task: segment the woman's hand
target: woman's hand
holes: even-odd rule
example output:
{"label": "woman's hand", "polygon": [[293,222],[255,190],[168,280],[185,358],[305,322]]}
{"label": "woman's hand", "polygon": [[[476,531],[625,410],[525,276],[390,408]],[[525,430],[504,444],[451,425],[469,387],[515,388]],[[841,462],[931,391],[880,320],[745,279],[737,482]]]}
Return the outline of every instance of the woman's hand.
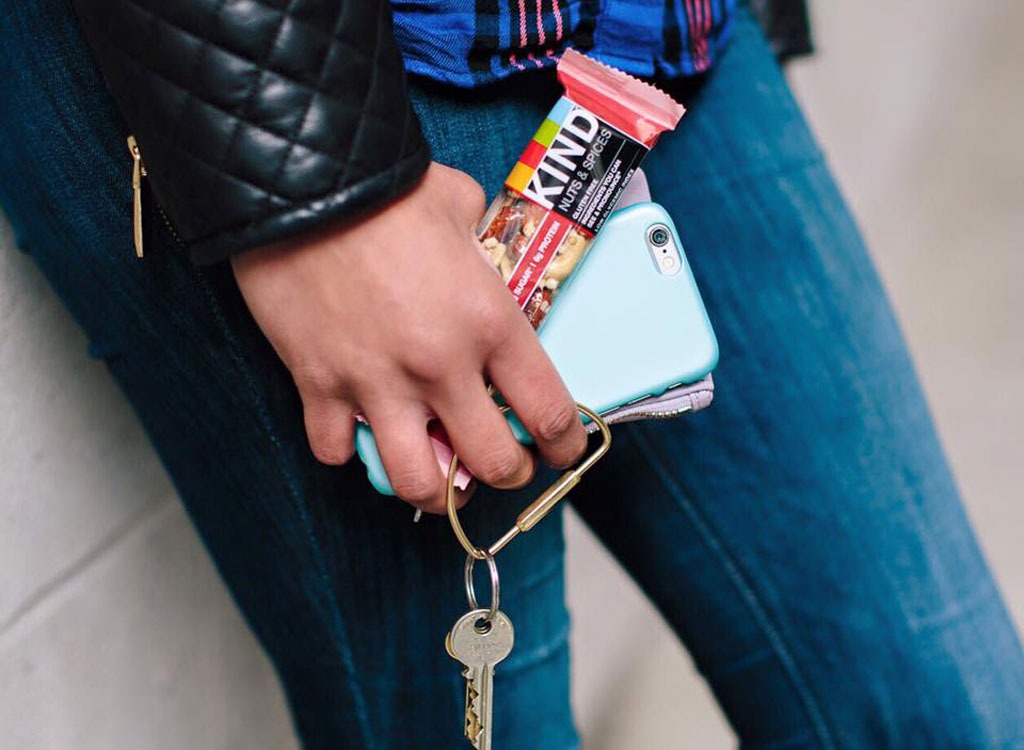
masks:
{"label": "woman's hand", "polygon": [[518,488],[529,481],[535,468],[530,453],[519,444],[486,390],[493,381],[534,438],[545,461],[557,467],[571,465],[585,450],[586,438],[574,403],[527,320],[498,276],[481,257],[473,229],[485,209],[483,190],[469,175],[434,163],[415,190],[359,222],[331,228],[235,256],[232,260],[236,280],[254,317],[294,377],[303,402],[306,428],[313,454],[325,464],[343,464],[353,456],[354,414],[363,413],[372,426],[381,458],[396,494],[428,512],[444,512],[444,481],[427,434],[427,421],[439,417],[463,463],[483,482],[501,488]]}

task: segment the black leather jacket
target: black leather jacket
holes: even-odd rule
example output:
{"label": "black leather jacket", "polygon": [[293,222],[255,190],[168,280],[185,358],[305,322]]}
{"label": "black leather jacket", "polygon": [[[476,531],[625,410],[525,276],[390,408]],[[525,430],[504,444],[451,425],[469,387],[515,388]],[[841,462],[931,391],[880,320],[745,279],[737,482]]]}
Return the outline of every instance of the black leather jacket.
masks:
{"label": "black leather jacket", "polygon": [[73,0],[85,33],[130,132],[136,137],[153,194],[197,262],[207,262],[293,235],[329,219],[343,218],[394,197],[413,186],[429,165],[430,153],[408,100],[403,65],[392,35],[388,0],[188,0]]}
{"label": "black leather jacket", "polygon": [[[138,143],[151,191],[197,262],[213,262],[234,253],[288,237],[326,221],[346,217],[393,198],[412,187],[429,165],[430,153],[409,102],[402,61],[393,38],[389,0],[73,0],[87,37],[128,128]],[[779,52],[793,51],[793,42],[806,27],[802,0],[755,0],[753,10],[790,43]]]}
{"label": "black leather jacket", "polygon": [[750,0],[750,8],[758,19],[771,43],[776,56],[783,61],[796,56],[811,53],[812,44],[808,14],[805,0]]}

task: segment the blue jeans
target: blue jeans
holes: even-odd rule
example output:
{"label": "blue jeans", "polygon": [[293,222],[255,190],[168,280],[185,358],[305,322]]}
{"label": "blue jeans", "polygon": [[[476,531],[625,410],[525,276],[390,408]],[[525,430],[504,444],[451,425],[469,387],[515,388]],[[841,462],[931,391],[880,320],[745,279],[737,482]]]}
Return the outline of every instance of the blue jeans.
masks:
{"label": "blue jeans", "polygon": [[[646,166],[652,190],[679,226],[721,343],[716,403],[694,418],[617,428],[614,451],[571,497],[578,511],[658,607],[690,651],[745,747],[1024,747],[1024,655],[962,509],[896,322],[849,213],[764,41],[748,17],[739,16],[730,48],[709,80],[678,87],[691,109],[678,131],[663,138]],[[318,464],[308,450],[296,388],[245,309],[228,267],[192,267],[154,210],[147,211],[147,258],[132,257],[127,135],[89,58],[66,0],[9,0],[0,14],[0,199],[24,250],[32,254],[134,405],[220,572],[281,676],[302,741],[309,748],[461,748],[462,680],[442,646],[444,632],[466,608],[461,579],[464,556],[443,517],[412,524],[409,506],[373,494],[358,464],[336,469]],[[500,554],[504,609],[517,625],[517,648],[499,671],[495,745],[500,748],[568,748],[578,745],[570,711],[561,518],[556,514]],[[470,94],[416,83],[414,100],[438,160],[470,172],[493,193],[557,93],[550,77],[537,75]],[[525,501],[522,493],[480,494],[465,511],[464,522],[481,540],[501,532]]]}

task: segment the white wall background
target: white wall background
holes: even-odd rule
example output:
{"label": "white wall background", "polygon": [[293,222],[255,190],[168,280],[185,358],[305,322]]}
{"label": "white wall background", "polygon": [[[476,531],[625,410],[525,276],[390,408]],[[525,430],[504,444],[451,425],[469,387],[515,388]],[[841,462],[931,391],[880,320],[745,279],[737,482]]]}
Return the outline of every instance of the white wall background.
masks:
{"label": "white wall background", "polygon": [[[906,0],[902,2],[811,0],[819,54],[792,67],[789,76],[859,219],[899,313],[969,511],[1019,627],[1024,625],[1024,394],[1024,194],[1024,47],[1020,43],[1024,4],[1010,0]],[[644,632],[647,645],[626,668],[633,679],[613,679],[613,665],[591,665],[577,658],[579,713],[590,750],[619,750],[638,747],[721,748],[736,744],[682,651],[654,613],[640,601],[626,614],[633,632]],[[591,576],[608,574],[605,562],[575,535],[571,594],[578,603],[577,612],[599,612],[586,584]],[[588,616],[577,617],[577,654],[615,635]],[[626,583],[608,598],[632,596]]]}
{"label": "white wall background", "polygon": [[[0,224],[0,747],[33,750],[295,748],[294,741],[273,675],[213,572],[144,436],[101,365],[85,357],[85,342],[27,258],[15,251],[7,226]],[[1024,621],[1024,483],[1019,466],[1024,465],[1024,335],[1024,152],[1017,138],[1024,132],[1024,49],[1019,44],[1024,6],[1011,0],[916,0],[843,3],[821,0],[814,6],[820,55],[795,67],[791,76],[865,230],[900,313],[973,517],[1018,623]],[[683,653],[653,611],[576,523],[570,525],[570,597],[575,616],[575,688],[578,719],[588,746],[597,750],[648,747],[716,748],[735,744]],[[613,613],[601,605],[611,597],[618,603]],[[632,653],[622,647],[630,642],[646,644]]]}

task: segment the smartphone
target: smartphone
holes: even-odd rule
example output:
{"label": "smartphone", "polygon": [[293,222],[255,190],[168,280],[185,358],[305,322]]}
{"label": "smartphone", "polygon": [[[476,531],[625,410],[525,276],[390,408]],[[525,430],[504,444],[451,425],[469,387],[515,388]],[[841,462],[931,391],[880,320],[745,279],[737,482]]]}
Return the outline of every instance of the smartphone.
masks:
{"label": "smartphone", "polygon": [[[614,212],[606,222],[587,255],[559,295],[558,301],[541,325],[537,335],[575,400],[601,413],[666,392],[670,387],[697,382],[712,372],[718,361],[717,341],[675,227],[664,207],[652,202],[640,202]],[[357,426],[356,447],[373,486],[383,494],[393,494],[369,428],[361,424]],[[530,439],[513,418],[514,432],[523,443]]]}

